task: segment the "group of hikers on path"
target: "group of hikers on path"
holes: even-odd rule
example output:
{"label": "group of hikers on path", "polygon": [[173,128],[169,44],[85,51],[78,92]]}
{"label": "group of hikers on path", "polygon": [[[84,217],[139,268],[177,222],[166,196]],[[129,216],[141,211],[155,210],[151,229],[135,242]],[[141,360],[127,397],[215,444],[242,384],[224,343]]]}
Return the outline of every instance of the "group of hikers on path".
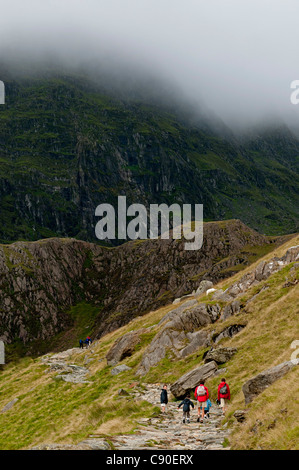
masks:
{"label": "group of hikers on path", "polygon": [[[205,419],[210,418],[209,411],[212,405],[212,404],[209,398],[209,393],[208,388],[204,384],[203,379],[196,388],[194,394],[195,399],[197,402],[198,409],[198,413],[197,422],[203,423]],[[227,400],[230,400],[230,390],[229,386],[226,382],[225,378],[222,378],[218,386],[217,397],[217,403],[222,409],[223,416],[225,414],[226,408]],[[183,405],[183,423],[188,422],[186,423],[190,423],[190,410],[195,408],[194,404],[191,400],[188,392],[185,397],[178,406],[178,410]],[[168,401],[167,385],[164,384],[161,394],[160,398],[161,406],[162,413],[166,412]]]}
{"label": "group of hikers on path", "polygon": [[91,336],[87,336],[87,338],[83,341],[81,338],[79,341],[79,347],[83,349],[84,347],[85,344],[87,348],[88,347],[91,345],[92,341],[90,337]]}

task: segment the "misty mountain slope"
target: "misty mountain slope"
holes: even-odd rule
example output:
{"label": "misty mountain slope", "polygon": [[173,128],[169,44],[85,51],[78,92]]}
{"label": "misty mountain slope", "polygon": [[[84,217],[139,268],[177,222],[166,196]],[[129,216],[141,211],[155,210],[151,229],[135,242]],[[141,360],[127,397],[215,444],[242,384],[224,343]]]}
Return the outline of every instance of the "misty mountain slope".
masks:
{"label": "misty mountain slope", "polygon": [[94,228],[97,221],[93,213],[98,204],[109,202],[117,207],[117,195],[127,195],[128,204],[138,202],[147,205],[154,203],[204,203],[204,220],[239,218],[253,228],[268,234],[293,233],[298,227],[299,198],[298,179],[299,143],[287,129],[244,142],[217,136],[210,122],[198,122],[179,107],[154,104],[149,104],[150,99],[116,97],[117,93],[109,93],[83,76],[67,75],[38,77],[33,74],[31,78],[6,78],[6,105],[0,107],[0,240],[8,242],[20,239],[35,240],[51,236],[69,236],[96,242]]}
{"label": "misty mountain slope", "polygon": [[[203,245],[201,249],[192,251],[184,250],[184,240],[150,240],[129,242],[117,247],[109,248],[86,242],[73,239],[47,239],[36,242],[18,242],[8,245],[0,245],[0,338],[7,344],[12,344],[12,350],[18,346],[24,354],[28,348],[38,353],[53,348],[53,340],[59,349],[67,344],[71,346],[77,343],[79,336],[87,334],[85,327],[93,337],[98,337],[127,323],[134,318],[195,290],[203,279],[215,282],[229,277],[232,273],[240,271],[266,253],[272,251],[284,241],[285,236],[273,241],[255,232],[237,220],[205,223]],[[64,339],[59,343],[60,332]]]}
{"label": "misty mountain slope", "polygon": [[[90,349],[81,351],[78,347],[56,355],[51,354],[38,358],[27,357],[0,368],[0,422],[1,428],[0,449],[22,449],[50,443],[75,444],[91,436],[104,438],[111,444],[123,434],[138,430],[141,419],[143,428],[149,424],[144,419],[161,419],[160,410],[144,399],[144,384],[156,384],[156,399],[158,405],[161,383],[173,384],[184,374],[202,365],[210,348],[236,348],[234,356],[218,367],[218,375],[209,378],[206,383],[211,395],[214,413],[217,388],[220,378],[224,373],[231,390],[231,400],[225,420],[231,433],[225,445],[235,449],[298,449],[298,366],[264,390],[250,403],[245,405],[242,387],[245,382],[266,369],[290,360],[293,341],[298,338],[298,282],[299,276],[298,263],[291,261],[279,270],[262,279],[239,297],[240,310],[227,318],[221,318],[201,328],[212,343],[207,346],[200,346],[189,355],[179,357],[169,354],[141,377],[136,373],[150,344],[159,334],[165,325],[162,321],[176,307],[184,304],[187,300],[182,300],[178,305],[169,304],[138,318],[95,341]],[[291,247],[299,243],[298,235],[240,272],[214,286],[218,289],[227,289],[239,282],[244,275],[248,276],[262,264],[284,256]],[[119,339],[134,333],[139,334],[139,341],[131,350],[129,355],[121,359],[118,365],[127,366],[126,370],[118,375],[110,374],[115,365],[107,365],[106,355]],[[62,377],[70,374],[70,365],[83,369],[87,383],[66,382]],[[163,443],[158,438],[148,441],[148,448],[163,446],[167,449],[171,449],[169,440]],[[234,326],[242,326],[241,330],[232,336],[224,336],[216,344],[216,338]],[[198,303],[215,305],[211,294],[196,298]],[[235,410],[245,410],[245,421],[239,424],[234,417]],[[196,413],[191,415],[192,425],[201,426],[195,423]],[[203,443],[193,442],[194,450]],[[181,411],[175,418],[181,423]],[[226,302],[218,300],[223,310]],[[202,428],[196,435],[197,440],[201,434]]]}

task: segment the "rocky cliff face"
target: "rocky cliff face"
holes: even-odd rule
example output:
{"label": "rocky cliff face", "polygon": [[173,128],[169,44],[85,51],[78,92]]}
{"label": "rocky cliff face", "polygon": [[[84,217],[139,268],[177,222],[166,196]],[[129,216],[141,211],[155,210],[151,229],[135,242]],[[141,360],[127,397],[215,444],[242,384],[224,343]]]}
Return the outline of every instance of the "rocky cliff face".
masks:
{"label": "rocky cliff face", "polygon": [[219,223],[208,223],[204,225],[204,240],[202,248],[197,251],[184,251],[184,241],[164,240],[150,240],[130,242],[115,248],[107,248],[74,239],[50,239],[37,242],[17,242],[11,245],[0,245],[0,337],[8,343],[20,338],[25,344],[35,339],[45,339],[68,327],[73,323],[68,311],[71,307],[83,301],[98,308],[98,314],[94,321],[93,335],[98,337],[121,326],[137,316],[170,302],[175,298],[193,291],[203,279],[215,281],[225,278],[250,262],[255,248],[258,253],[261,247],[269,247],[269,241],[263,236],[246,227],[242,222],[233,220]]}
{"label": "rocky cliff face", "polygon": [[205,123],[199,123],[195,116],[189,119],[173,105],[172,109],[143,100],[121,99],[103,92],[100,86],[96,87],[86,78],[53,74],[49,76],[21,78],[10,74],[0,77],[6,83],[6,105],[0,107],[0,211],[1,215],[0,240],[5,243],[21,239],[32,240],[56,236],[95,241],[95,208],[106,201],[116,206],[118,195],[126,195],[129,203],[141,203],[147,206],[154,203],[203,203],[205,221],[238,218],[260,232],[271,234],[291,233],[298,229],[298,164],[299,142],[286,128],[276,129],[271,132],[239,142],[235,139],[223,138]]}

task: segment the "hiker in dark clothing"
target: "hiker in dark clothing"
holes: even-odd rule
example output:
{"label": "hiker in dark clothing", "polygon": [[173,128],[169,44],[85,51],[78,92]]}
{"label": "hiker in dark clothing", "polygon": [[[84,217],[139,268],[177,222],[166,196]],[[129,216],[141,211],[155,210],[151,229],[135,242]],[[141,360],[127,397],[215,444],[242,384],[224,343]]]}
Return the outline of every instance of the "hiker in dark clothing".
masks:
{"label": "hiker in dark clothing", "polygon": [[79,347],[83,349],[84,347],[84,343],[82,339],[80,339],[79,342]]}
{"label": "hiker in dark clothing", "polygon": [[88,348],[91,344],[92,342],[92,341],[90,337],[88,335],[85,341],[84,341]]}
{"label": "hiker in dark clothing", "polygon": [[164,384],[163,389],[161,391],[160,399],[161,405],[161,409],[163,414],[166,410],[166,407],[168,402],[167,387],[167,386],[168,385]]}
{"label": "hiker in dark clothing", "polygon": [[189,425],[190,421],[190,407],[191,405],[194,410],[194,405],[192,401],[190,399],[190,395],[188,394],[182,402],[178,405],[178,410],[183,404],[183,421],[181,422],[185,423],[185,419],[187,419],[187,422]]}

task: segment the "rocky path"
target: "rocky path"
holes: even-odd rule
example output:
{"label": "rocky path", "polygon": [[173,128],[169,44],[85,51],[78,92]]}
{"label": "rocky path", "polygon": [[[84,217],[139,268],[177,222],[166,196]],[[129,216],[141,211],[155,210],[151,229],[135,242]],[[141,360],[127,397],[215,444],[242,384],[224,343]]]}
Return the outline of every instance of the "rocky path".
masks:
{"label": "rocky path", "polygon": [[[222,417],[217,405],[213,404],[210,413],[210,419],[206,419],[202,424],[196,422],[197,418],[197,408],[191,411],[191,415],[190,424],[182,424],[182,407],[177,411],[178,402],[169,402],[167,412],[159,418],[148,418],[140,419],[138,423],[138,427],[134,434],[117,436],[110,439],[117,450],[139,450],[143,449],[186,450],[217,450],[230,449],[227,447],[223,447],[223,443],[228,436],[229,431],[221,426]],[[147,385],[144,391],[136,390],[134,393],[136,398],[147,400],[151,403],[160,406],[160,388],[156,385]]]}
{"label": "rocky path", "polygon": [[[220,409],[215,403],[210,410],[210,418],[201,423],[197,423],[197,407],[191,411],[190,423],[182,424],[182,407],[178,411],[177,407],[180,402],[169,401],[167,408],[167,412],[154,418],[143,418],[139,419],[137,428],[134,433],[125,435],[113,436],[109,438],[116,450],[142,450],[146,449],[175,450],[228,450],[230,447],[223,447],[223,443],[228,439],[229,431],[226,427],[221,425],[222,417]],[[44,356],[42,362],[51,367],[48,371],[57,371],[58,375],[54,378],[76,383],[87,383],[88,369],[66,362],[75,350],[71,349],[51,356]],[[45,444],[32,448],[40,450],[66,449],[79,450],[84,449],[107,450],[111,447],[102,436],[90,435],[86,440],[74,445]],[[160,384],[144,384],[140,387],[137,383],[130,391],[130,396],[134,398],[138,407],[138,401],[145,400],[152,404],[160,407],[160,398],[161,388]],[[191,397],[192,402],[196,405],[195,400]],[[123,399],[120,394],[119,399]]]}

